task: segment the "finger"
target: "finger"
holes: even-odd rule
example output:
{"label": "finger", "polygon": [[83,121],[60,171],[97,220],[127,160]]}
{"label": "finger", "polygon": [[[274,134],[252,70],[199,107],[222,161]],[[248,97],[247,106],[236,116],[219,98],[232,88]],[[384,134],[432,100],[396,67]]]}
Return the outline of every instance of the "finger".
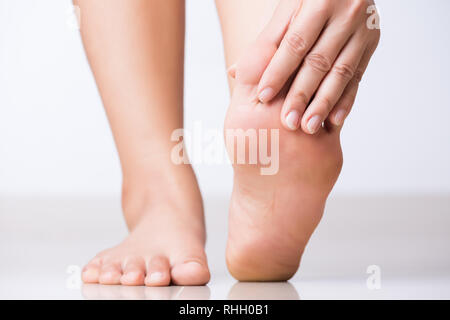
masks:
{"label": "finger", "polygon": [[[311,51],[306,57],[293,83],[290,88],[281,112],[281,120],[284,126],[290,130],[296,130],[300,127],[303,114],[309,103],[323,79],[329,71],[337,56],[351,35],[352,30],[349,26],[345,29],[339,21],[331,24],[325,31]],[[314,122],[310,124],[314,129],[319,130],[321,124],[317,118],[313,118]]]}
{"label": "finger", "polygon": [[[343,122],[347,116],[351,109],[355,101],[359,86],[359,82],[354,77],[349,83],[345,89],[341,97],[330,115],[325,122],[327,130],[331,133],[335,132],[339,132],[342,127]],[[334,121],[336,116],[338,116],[340,122],[342,120],[341,125],[337,125]],[[333,114],[334,110],[340,110],[337,112]],[[341,111],[341,113],[338,112]]]}
{"label": "finger", "polygon": [[307,133],[312,134],[316,133],[319,128],[315,124],[322,123],[336,104],[350,81],[354,77],[355,73],[367,46],[367,41],[361,33],[353,36],[341,52],[330,71],[325,77],[317,90],[314,98],[306,110],[303,116],[301,125],[303,130]]}
{"label": "finger", "polygon": [[352,79],[347,86],[338,102],[330,113],[328,117],[331,123],[337,126],[341,127],[350,112],[356,98],[357,93],[361,79],[367,68],[371,58],[375,50],[376,45],[367,48],[364,54],[361,59],[359,66],[358,66]]}
{"label": "finger", "polygon": [[260,101],[264,103],[269,101],[276,96],[289,78],[299,66],[319,36],[325,25],[329,17],[329,12],[325,8],[321,10],[313,9],[312,5],[305,4],[300,10],[297,16],[291,24],[278,49],[271,60],[263,74],[260,82],[258,86],[258,97]]}
{"label": "finger", "polygon": [[259,82],[263,73],[276,51],[288,27],[291,18],[295,9],[298,5],[298,0],[290,0],[288,1],[281,1],[277,7],[271,19],[254,42],[237,62],[236,65],[235,78],[239,83],[257,85]]}

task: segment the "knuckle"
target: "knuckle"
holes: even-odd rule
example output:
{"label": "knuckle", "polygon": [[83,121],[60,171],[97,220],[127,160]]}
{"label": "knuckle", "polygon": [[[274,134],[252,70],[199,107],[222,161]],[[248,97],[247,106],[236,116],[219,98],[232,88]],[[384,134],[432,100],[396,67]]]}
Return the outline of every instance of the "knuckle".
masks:
{"label": "knuckle", "polygon": [[316,0],[317,9],[318,8],[320,8],[322,10],[328,10],[333,4],[333,0]]}
{"label": "knuckle", "polygon": [[367,7],[366,0],[353,0],[349,5],[345,14],[345,23],[343,24],[351,26],[356,24],[357,23],[361,23],[365,20],[365,16]]}
{"label": "knuckle", "polygon": [[306,63],[314,69],[321,72],[326,73],[331,70],[331,64],[330,59],[321,54],[313,53],[314,54],[310,54],[306,57],[305,62]]}
{"label": "knuckle", "polygon": [[374,29],[375,39],[375,47],[377,47],[381,37],[381,31],[380,29],[376,29],[375,31]]}
{"label": "knuckle", "polygon": [[353,0],[349,8],[349,14],[356,17],[362,15],[364,15],[367,9],[367,0]]}
{"label": "knuckle", "polygon": [[335,65],[333,68],[333,72],[340,77],[346,81],[349,81],[354,77],[355,73],[354,68],[351,66],[347,64],[342,64],[338,65]]}
{"label": "knuckle", "polygon": [[374,30],[370,30],[369,33],[367,43],[367,50],[372,53],[376,50],[379,44],[381,36],[381,31],[378,29]]}
{"label": "knuckle", "polygon": [[362,79],[363,75],[363,71],[359,69],[357,70],[356,70],[353,76],[353,79],[358,83],[360,83]]}
{"label": "knuckle", "polygon": [[323,17],[328,17],[331,15],[331,11],[332,11],[330,6],[328,6],[322,5],[324,6],[319,6],[313,10],[311,10],[311,16],[316,18],[319,19]]}
{"label": "knuckle", "polygon": [[292,32],[287,36],[286,41],[287,45],[291,52],[292,52],[297,56],[303,56],[306,52],[307,48],[307,44],[303,37],[297,32]]}
{"label": "knuckle", "polygon": [[332,109],[333,109],[333,103],[332,105],[331,100],[330,98],[325,96],[326,97],[322,97],[321,101],[324,106],[325,106],[325,110],[328,112]]}
{"label": "knuckle", "polygon": [[320,104],[324,107],[324,110],[328,113],[333,108],[333,104],[331,103],[331,99],[327,96],[322,96],[319,100]]}
{"label": "knuckle", "polygon": [[291,99],[294,103],[304,105],[308,105],[309,101],[309,99],[305,93],[301,90],[297,90],[299,91],[296,91],[292,94]]}

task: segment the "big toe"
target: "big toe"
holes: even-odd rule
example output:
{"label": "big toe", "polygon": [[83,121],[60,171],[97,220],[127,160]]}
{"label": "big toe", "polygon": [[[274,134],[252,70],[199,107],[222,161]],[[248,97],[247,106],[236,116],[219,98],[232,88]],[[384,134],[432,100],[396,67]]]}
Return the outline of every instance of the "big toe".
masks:
{"label": "big toe", "polygon": [[207,266],[206,261],[201,261],[193,260],[191,261],[186,261],[182,263],[176,265],[172,268],[171,272],[172,282],[177,285],[191,286],[200,285],[204,285],[208,283],[210,279],[210,273]]}

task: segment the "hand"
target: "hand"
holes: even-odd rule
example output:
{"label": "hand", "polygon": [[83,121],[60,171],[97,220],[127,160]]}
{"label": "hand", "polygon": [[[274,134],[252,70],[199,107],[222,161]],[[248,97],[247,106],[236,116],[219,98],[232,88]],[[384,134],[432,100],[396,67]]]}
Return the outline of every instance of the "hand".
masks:
{"label": "hand", "polygon": [[271,21],[260,36],[255,46],[267,45],[275,47],[274,54],[260,79],[257,94],[260,101],[264,103],[274,98],[286,84],[292,82],[281,112],[281,121],[288,130],[296,130],[301,126],[306,133],[313,134],[317,132],[325,120],[337,126],[342,125],[354,102],[359,83],[373,53],[377,47],[380,36],[378,25],[378,16],[372,0],[299,0],[282,0],[279,6],[286,6],[285,1],[296,2],[297,10],[290,17],[290,22],[285,20],[283,32],[278,32],[283,25],[279,22],[287,17],[284,10],[280,9],[276,11]]}

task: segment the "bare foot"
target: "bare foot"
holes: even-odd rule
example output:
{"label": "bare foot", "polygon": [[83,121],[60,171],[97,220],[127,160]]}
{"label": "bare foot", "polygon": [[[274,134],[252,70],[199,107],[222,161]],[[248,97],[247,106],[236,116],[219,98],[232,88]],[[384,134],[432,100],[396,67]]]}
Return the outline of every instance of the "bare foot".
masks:
{"label": "bare foot", "polygon": [[209,281],[210,277],[204,250],[205,236],[202,202],[192,170],[188,167],[180,167],[166,175],[160,173],[159,177],[144,179],[140,176],[140,180],[151,184],[144,186],[143,182],[128,183],[123,195],[123,207],[126,220],[130,230],[129,236],[119,245],[101,252],[87,264],[82,273],[82,278],[85,283],[160,286],[166,286],[170,284],[185,285],[204,285]]}
{"label": "bare foot", "polygon": [[[226,255],[229,270],[236,279],[243,281],[277,281],[290,279],[296,272],[305,247],[322,216],[326,200],[339,175],[342,165],[342,155],[338,127],[321,128],[316,135],[308,135],[299,130],[293,132],[283,129],[280,119],[280,112],[285,96],[285,92],[268,104],[261,104],[256,97],[260,70],[253,69],[254,65],[264,65],[264,63],[246,63],[244,58],[238,66],[235,87],[225,123],[225,132],[229,129],[279,129],[279,172],[274,175],[261,175],[261,164],[237,164],[234,157],[234,187],[230,206],[229,225],[229,236]],[[260,52],[259,58],[270,57]],[[249,150],[247,142],[246,148],[247,158]]]}

